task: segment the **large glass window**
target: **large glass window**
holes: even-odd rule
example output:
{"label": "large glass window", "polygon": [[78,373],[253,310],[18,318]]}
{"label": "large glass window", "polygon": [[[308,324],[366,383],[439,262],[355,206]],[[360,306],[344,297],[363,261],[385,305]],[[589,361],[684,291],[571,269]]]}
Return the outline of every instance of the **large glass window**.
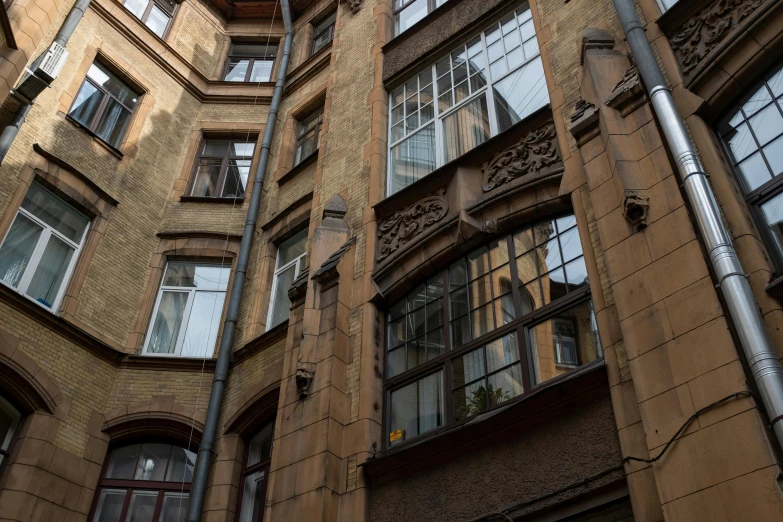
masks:
{"label": "large glass window", "polygon": [[110,454],[97,490],[92,522],[185,522],[192,477],[197,455],[187,449],[169,444],[153,443],[145,443],[121,447],[113,450]]}
{"label": "large glass window", "polygon": [[394,193],[507,129],[542,107],[549,101],[544,72],[529,8],[523,7],[509,14],[395,89],[390,93],[389,168],[387,194]]}
{"label": "large glass window", "polygon": [[270,82],[274,60],[276,56],[277,46],[273,45],[253,44],[244,44],[234,43],[231,49],[224,76],[224,81],[231,82]]}
{"label": "large glass window", "polygon": [[453,421],[458,421],[530,391],[541,383],[603,356],[589,293],[586,269],[575,218],[569,215],[537,223],[474,250],[425,282],[388,309],[386,387],[390,405],[388,422],[389,442],[392,446]]}
{"label": "large glass window", "polygon": [[783,66],[779,65],[740,101],[719,124],[719,132],[728,152],[740,185],[764,236],[779,271],[783,270],[783,175],[783,89]]}
{"label": "large glass window", "polygon": [[139,19],[151,30],[159,37],[163,37],[168,29],[178,3],[167,0],[124,0],[123,5],[135,16]]}
{"label": "large glass window", "polygon": [[297,143],[295,154],[294,165],[297,165],[312,155],[318,150],[323,114],[323,108],[321,107],[306,117],[298,124]]}
{"label": "large glass window", "polygon": [[306,255],[307,233],[306,229],[279,245],[278,249],[269,310],[267,324],[268,330],[288,319],[290,312],[291,303],[288,294],[293,282],[301,272]]}
{"label": "large glass window", "polygon": [[56,310],[62,298],[89,226],[89,219],[37,183],[33,183],[25,196],[14,220],[0,247],[0,281],[46,308]]}
{"label": "large glass window", "polygon": [[209,264],[177,261],[168,263],[166,267],[155,305],[144,351],[145,355],[168,355],[188,357],[209,357],[213,354],[219,329],[230,271],[230,267],[218,264]]}
{"label": "large glass window", "polygon": [[314,35],[311,48],[311,55],[315,54],[331,42],[332,42],[334,35],[334,31],[336,19],[336,10],[324,19],[314,27]]}
{"label": "large glass window", "polygon": [[658,0],[658,2],[662,12],[666,11],[675,5],[679,0]]}
{"label": "large glass window", "polygon": [[15,433],[21,418],[21,414],[18,409],[14,407],[11,403],[0,395],[0,470],[2,470],[3,465],[10,454],[11,444],[13,442]]}
{"label": "large glass window", "polygon": [[394,0],[393,6],[394,14],[394,35],[397,36],[408,29],[431,12],[445,3],[448,0]]}
{"label": "large glass window", "polygon": [[94,62],[91,66],[83,83],[69,111],[69,117],[77,122],[108,144],[115,148],[119,147],[123,138],[140,95],[100,63]]}
{"label": "large glass window", "polygon": [[264,513],[264,504],[269,474],[269,467],[271,459],[274,429],[274,422],[270,421],[263,426],[250,440],[247,446],[238,499],[239,513],[238,522],[262,522]]}
{"label": "large glass window", "polygon": [[201,145],[192,184],[190,196],[207,197],[239,198],[245,195],[246,188],[255,147],[255,142],[244,140],[204,139]]}

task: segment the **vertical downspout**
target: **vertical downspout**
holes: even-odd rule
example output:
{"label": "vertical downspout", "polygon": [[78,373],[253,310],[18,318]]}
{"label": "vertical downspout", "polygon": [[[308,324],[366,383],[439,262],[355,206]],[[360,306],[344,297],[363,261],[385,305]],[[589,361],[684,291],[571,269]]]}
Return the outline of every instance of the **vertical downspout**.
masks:
{"label": "vertical downspout", "polygon": [[187,522],[197,522],[201,520],[202,509],[212,457],[212,450],[216,436],[231,357],[231,353],[244,283],[261,200],[271,145],[277,120],[277,116],[283,93],[292,45],[293,33],[288,0],[280,0],[281,8],[285,30],[285,37],[281,62],[271,103],[266,122],[258,166],[253,185],[230,295],[208,406],[202,440],[199,449],[197,462],[191,488],[187,518]]}
{"label": "vertical downspout", "polygon": [[632,0],[613,0],[618,15],[634,58],[665,136],[668,147],[675,160],[685,192],[690,204],[731,318],[734,324],[743,350],[779,444],[783,446],[783,369],[768,335],[760,312],[730,238],[728,230],[722,219],[717,202],[693,143],[677,110],[670,90],[667,86]]}
{"label": "vertical downspout", "polygon": [[[0,164],[1,164],[17,135],[31,108],[31,104],[21,100],[22,104],[17,110],[10,124],[4,128],[0,136]],[[90,4],[92,0],[77,0],[71,9],[56,35],[53,41],[63,47],[66,47],[67,43]],[[31,63],[35,64],[42,57],[40,56]]]}

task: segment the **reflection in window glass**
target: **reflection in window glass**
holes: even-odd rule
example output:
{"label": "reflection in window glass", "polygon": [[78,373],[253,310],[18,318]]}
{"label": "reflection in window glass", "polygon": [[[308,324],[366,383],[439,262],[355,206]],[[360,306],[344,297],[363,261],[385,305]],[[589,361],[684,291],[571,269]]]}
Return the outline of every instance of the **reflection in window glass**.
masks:
{"label": "reflection in window glass", "polygon": [[229,82],[269,82],[271,78],[272,67],[276,56],[277,47],[273,45],[234,43],[227,61],[223,80]]}
{"label": "reflection in window glass", "polygon": [[278,251],[267,323],[267,331],[288,319],[290,312],[291,303],[288,294],[293,282],[301,273],[306,255],[307,235],[308,231],[305,229],[278,247]]}
{"label": "reflection in window glass", "polygon": [[206,139],[202,144],[196,164],[196,170],[189,195],[199,197],[221,197],[225,198],[234,197],[239,198],[244,197],[255,147],[255,143],[247,140],[226,140]]}
{"label": "reflection in window glass", "polygon": [[391,441],[392,445],[436,428],[444,423],[443,386],[443,372],[440,371],[391,392],[391,420],[390,431],[393,433],[401,429],[401,437]]}

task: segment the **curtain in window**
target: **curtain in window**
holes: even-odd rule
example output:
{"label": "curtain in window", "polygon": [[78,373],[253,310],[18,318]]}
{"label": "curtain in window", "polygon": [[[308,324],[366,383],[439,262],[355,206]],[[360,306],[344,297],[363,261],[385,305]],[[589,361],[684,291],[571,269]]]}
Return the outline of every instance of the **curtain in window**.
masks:
{"label": "curtain in window", "polygon": [[48,307],[52,306],[62,283],[74,252],[72,248],[56,237],[51,235],[46,246],[27,290],[27,294]]}
{"label": "curtain in window", "polygon": [[444,134],[445,162],[450,162],[490,138],[489,118],[486,97],[481,96],[458,109],[443,120]]}
{"label": "curtain in window", "polygon": [[162,294],[158,312],[155,319],[151,337],[149,342],[148,351],[152,353],[174,353],[176,348],[176,343],[182,323],[185,307],[187,303],[188,294],[184,292],[173,292],[167,291]]}
{"label": "curtain in window", "polygon": [[23,216],[18,215],[0,249],[0,278],[4,283],[14,287],[18,286],[23,273],[29,262],[42,230],[39,226]]}

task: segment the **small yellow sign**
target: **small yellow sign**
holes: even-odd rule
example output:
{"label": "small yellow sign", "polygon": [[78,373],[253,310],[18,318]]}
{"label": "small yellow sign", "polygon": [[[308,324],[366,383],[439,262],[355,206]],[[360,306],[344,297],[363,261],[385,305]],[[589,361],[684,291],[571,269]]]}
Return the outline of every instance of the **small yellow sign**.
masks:
{"label": "small yellow sign", "polygon": [[401,429],[391,432],[389,438],[390,442],[393,442],[403,438],[403,431],[404,430]]}

